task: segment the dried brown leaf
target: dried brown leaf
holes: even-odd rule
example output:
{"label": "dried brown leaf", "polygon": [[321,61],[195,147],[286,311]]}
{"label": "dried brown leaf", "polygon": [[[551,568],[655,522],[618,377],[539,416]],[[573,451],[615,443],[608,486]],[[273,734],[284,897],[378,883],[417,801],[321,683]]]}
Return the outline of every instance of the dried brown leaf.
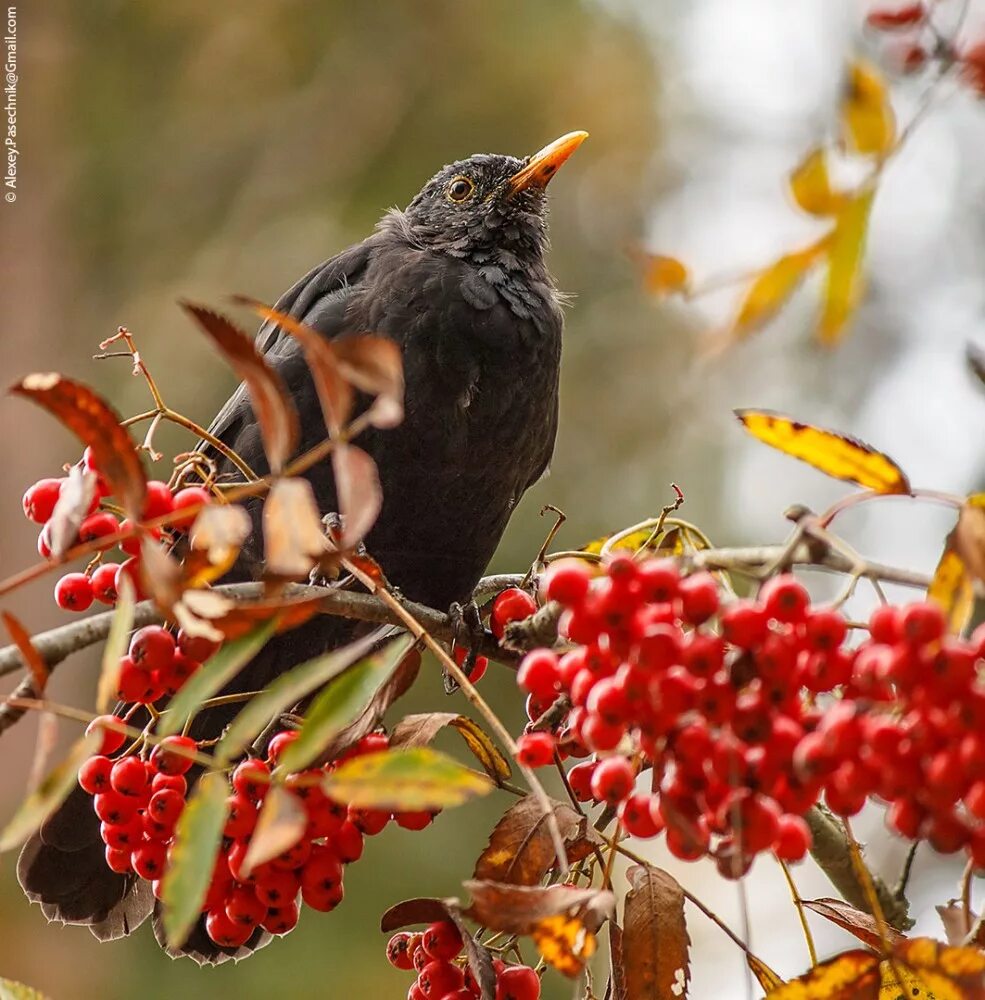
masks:
{"label": "dried brown leaf", "polygon": [[459,714],[434,712],[407,716],[394,728],[390,738],[390,747],[419,747],[429,745],[442,729],[450,726],[460,733],[472,753],[489,776],[498,782],[509,780],[512,772],[509,761],[498,749],[482,728],[473,720]]}
{"label": "dried brown leaf", "polygon": [[280,785],[272,784],[266,792],[242,866],[244,876],[248,876],[252,870],[293,847],[303,836],[308,822],[306,810],[298,796]]}
{"label": "dried brown leaf", "polygon": [[277,474],[295,450],[299,431],[298,416],[291,398],[281,378],[258,351],[253,339],[232,323],[228,318],[205,307],[185,301],[180,304],[190,314],[209,337],[235,372],[246,384],[260,430],[271,471]]}
{"label": "dried brown leaf", "polygon": [[[482,881],[500,882],[514,885],[536,885],[557,860],[548,820],[536,796],[529,795],[516,803],[505,813],[491,833],[488,845],[477,860],[473,878]],[[564,803],[552,800],[553,810],[562,839],[567,847],[586,840],[584,818]]]}
{"label": "dried brown leaf", "polygon": [[852,934],[866,945],[881,952],[888,946],[894,946],[907,939],[904,935],[890,926],[885,925],[885,938],[880,935],[879,927],[872,915],[857,909],[847,902],[834,898],[823,897],[815,900],[803,900],[803,907],[818,914]]}
{"label": "dried brown leaf", "polygon": [[17,647],[32,678],[35,696],[39,698],[43,695],[50,672],[46,663],[31,641],[31,635],[16,616],[9,612],[3,611],[0,616],[11,639]]}
{"label": "dried brown leaf", "polygon": [[980,581],[985,581],[985,494],[980,493],[969,496],[962,506],[953,539],[955,550],[971,575]]}
{"label": "dried brown leaf", "polygon": [[327,544],[318,508],[311,485],[307,480],[299,478],[278,479],[273,485],[263,507],[263,531],[265,555],[265,571],[271,576],[291,579],[306,578],[312,568],[324,554]]}
{"label": "dried brown leaf", "polygon": [[252,531],[252,521],[245,508],[238,505],[215,504],[204,507],[194,521],[188,538],[192,551],[203,553],[212,567],[222,568],[221,576],[235,561],[242,546]]}
{"label": "dried brown leaf", "polygon": [[381,428],[391,428],[398,425],[403,419],[403,406],[404,384],[402,358],[399,346],[388,338],[366,334],[338,338],[333,345],[342,375],[356,388],[374,398],[367,415],[372,425]]}
{"label": "dried brown leaf", "polygon": [[89,511],[96,485],[96,476],[90,472],[85,471],[78,463],[70,468],[67,478],[63,483],[48,525],[50,549],[54,556],[60,556],[78,540],[79,527]]}
{"label": "dried brown leaf", "polygon": [[576,917],[593,933],[614,910],[615,898],[611,892],[592,888],[580,888],[564,885],[546,886],[521,886],[478,880],[465,881],[464,886],[472,897],[472,902],[464,914],[489,930],[522,935],[530,934],[536,926],[549,917],[560,915]]}
{"label": "dried brown leaf", "polygon": [[365,537],[377,519],[382,503],[382,493],[376,463],[368,453],[353,445],[341,445],[332,451],[332,462],[340,513],[343,519],[343,531],[339,546],[344,549],[352,548]]}
{"label": "dried brown leaf", "polygon": [[138,453],[126,429],[120,426],[120,417],[104,400],[88,387],[56,373],[36,373],[28,376],[11,388],[11,392],[27,397],[47,409],[92,450],[94,461],[111,490],[119,498],[127,516],[138,520],[142,514],[146,485],[146,475]]}
{"label": "dried brown leaf", "polygon": [[631,887],[626,897],[623,924],[623,965],[628,994],[634,1000],[668,1000],[686,996],[689,977],[689,938],[686,927],[683,890],[674,878],[662,869],[637,864],[626,872]]}
{"label": "dried brown leaf", "polygon": [[623,936],[621,929],[614,919],[609,922],[608,928],[610,951],[610,989],[609,994],[610,1000],[632,1000],[629,996],[625,978],[622,940]]}

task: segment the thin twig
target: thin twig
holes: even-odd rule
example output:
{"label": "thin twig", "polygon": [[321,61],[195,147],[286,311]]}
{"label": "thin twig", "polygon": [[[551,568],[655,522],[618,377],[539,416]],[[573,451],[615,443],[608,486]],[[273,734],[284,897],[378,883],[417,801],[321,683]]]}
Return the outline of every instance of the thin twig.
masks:
{"label": "thin twig", "polygon": [[812,968],[817,965],[818,959],[814,939],[807,920],[802,898],[787,864],[779,856],[774,855],[787,882],[802,928],[808,950]]}
{"label": "thin twig", "polygon": [[[512,757],[516,758],[518,748],[509,731],[482,697],[461,668],[429,631],[390,591],[351,560],[343,559],[343,566],[371,592],[377,595],[398,617],[415,638],[424,643],[458,684],[467,700],[484,718],[503,746]],[[542,808],[552,840],[560,870],[565,875],[569,869],[566,850],[551,800],[533,770],[517,761],[517,766]]]}

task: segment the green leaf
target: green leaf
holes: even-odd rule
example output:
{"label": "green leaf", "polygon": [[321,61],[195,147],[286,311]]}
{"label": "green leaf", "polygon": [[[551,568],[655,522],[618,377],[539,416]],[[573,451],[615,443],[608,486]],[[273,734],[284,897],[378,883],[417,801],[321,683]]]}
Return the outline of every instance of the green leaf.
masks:
{"label": "green leaf", "polygon": [[234,677],[265,645],[276,630],[277,622],[276,617],[260,624],[244,635],[226,643],[190,677],[171,701],[158,726],[158,735],[165,736],[179,732],[197,712],[203,702],[214,695]]}
{"label": "green leaf", "polygon": [[36,989],[10,979],[0,979],[0,1000],[47,1000],[46,996]]}
{"label": "green leaf", "polygon": [[98,730],[84,736],[74,743],[67,756],[53,769],[46,776],[35,790],[31,792],[0,834],[0,852],[17,847],[39,828],[44,821],[65,799],[76,784],[78,771],[82,764],[98,750],[103,738],[102,732]]}
{"label": "green leaf", "polygon": [[378,654],[365,658],[340,674],[326,686],[309,708],[297,739],[287,747],[281,758],[279,771],[294,772],[304,768],[318,757],[340,731],[366,708],[376,691],[386,683],[405,654],[414,643],[413,637],[405,635],[393,640]]}
{"label": "green leaf", "polygon": [[428,748],[393,749],[360,756],[344,763],[327,775],[322,784],[324,792],[335,800],[358,807],[399,811],[435,810],[459,805],[471,798],[488,794],[495,786],[489,778],[465,767],[441,752]]}
{"label": "green leaf", "polygon": [[237,757],[274,717],[293,706],[312,691],[330,681],[369,652],[376,640],[372,634],[342,648],[308,661],[279,676],[262,692],[244,706],[230,725],[215,751],[216,764],[225,765]]}
{"label": "green leaf", "polygon": [[135,607],[135,597],[134,588],[127,574],[119,574],[120,582],[115,614],[107,638],[102,657],[102,666],[97,688],[97,712],[106,713],[116,699],[120,672],[121,659],[126,652],[129,634],[133,626]]}
{"label": "green leaf", "polygon": [[209,887],[227,816],[229,789],[225,776],[211,771],[201,777],[176,826],[174,843],[171,849],[169,863],[162,882],[163,926],[168,944],[174,949],[181,946],[201,912],[201,908]]}

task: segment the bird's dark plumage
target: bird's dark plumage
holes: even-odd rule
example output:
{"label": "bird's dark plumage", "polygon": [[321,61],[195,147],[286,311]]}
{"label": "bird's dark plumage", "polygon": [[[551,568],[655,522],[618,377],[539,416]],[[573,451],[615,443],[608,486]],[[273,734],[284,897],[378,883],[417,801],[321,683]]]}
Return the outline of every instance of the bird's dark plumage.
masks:
{"label": "bird's dark plumage", "polygon": [[[389,211],[372,236],[313,269],[282,296],[276,307],[330,338],[369,332],[391,338],[402,347],[405,387],[405,420],[394,429],[369,429],[358,442],[377,462],[383,493],[382,511],[365,544],[406,597],[438,608],[468,599],[500,540],[515,504],[548,467],[556,434],[562,319],[559,296],[546,267],[546,182],[585,136],[578,132],[524,161],[510,156],[478,155],[442,168],[403,211]],[[53,919],[89,924],[98,937],[126,934],[150,914],[154,904],[146,884],[108,871],[90,798],[78,791],[26,846],[17,869],[26,893]],[[241,673],[230,689],[251,690],[264,686],[281,671],[353,638],[358,625],[321,616],[275,639]],[[259,332],[257,344],[286,383],[302,419],[301,452],[323,440],[325,430],[312,378],[296,340],[266,323]],[[267,468],[248,393],[242,385],[217,415],[211,430],[258,471]],[[202,963],[241,957],[270,939],[260,933],[240,950],[215,947],[199,924],[182,951]],[[329,461],[307,471],[323,514],[339,509]],[[262,549],[259,539],[260,502],[251,509],[257,529],[232,577],[242,579],[259,574]],[[193,736],[216,736],[230,717],[214,711],[198,716]]]}

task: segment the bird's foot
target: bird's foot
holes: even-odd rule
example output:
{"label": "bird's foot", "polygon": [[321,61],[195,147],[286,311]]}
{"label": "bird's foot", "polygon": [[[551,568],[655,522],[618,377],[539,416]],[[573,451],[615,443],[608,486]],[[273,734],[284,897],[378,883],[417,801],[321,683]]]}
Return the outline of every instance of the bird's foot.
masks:
{"label": "bird's foot", "polygon": [[[464,650],[465,654],[460,666],[467,677],[471,676],[477,662],[485,633],[478,604],[473,598],[464,604],[455,601],[449,606],[448,616],[453,629],[454,645]],[[443,677],[445,692],[451,694],[459,688],[454,678],[445,670]]]}

